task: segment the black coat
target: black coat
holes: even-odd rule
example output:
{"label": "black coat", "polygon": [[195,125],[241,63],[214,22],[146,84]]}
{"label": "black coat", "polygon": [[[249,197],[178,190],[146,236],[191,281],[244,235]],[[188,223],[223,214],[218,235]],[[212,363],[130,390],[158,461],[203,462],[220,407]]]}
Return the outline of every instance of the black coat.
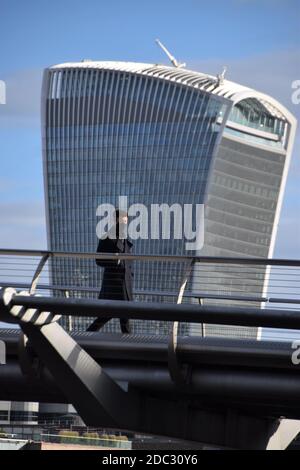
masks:
{"label": "black coat", "polygon": [[[127,300],[133,300],[132,281],[133,276],[132,263],[130,260],[106,260],[96,259],[96,264],[99,266],[104,267],[103,279],[101,289],[99,296],[100,299]],[[105,238],[107,239],[100,240],[98,245],[97,252],[100,253],[130,253],[133,244],[127,239],[115,239]]]}

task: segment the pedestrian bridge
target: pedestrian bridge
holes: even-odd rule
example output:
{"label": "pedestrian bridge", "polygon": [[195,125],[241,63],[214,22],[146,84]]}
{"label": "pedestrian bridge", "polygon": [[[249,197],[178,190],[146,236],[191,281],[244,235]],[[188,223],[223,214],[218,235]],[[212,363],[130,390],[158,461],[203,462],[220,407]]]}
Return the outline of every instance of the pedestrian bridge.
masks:
{"label": "pedestrian bridge", "polygon": [[[0,340],[5,347],[6,359],[0,367],[0,400],[33,401],[60,403],[72,403],[87,425],[107,427],[179,438],[227,448],[285,448],[299,432],[300,411],[299,407],[300,383],[297,336],[300,329],[300,261],[294,260],[133,255],[81,253],[62,253],[46,251],[0,250],[0,321],[20,327],[0,330]],[[137,274],[134,302],[95,299],[100,288],[86,274],[87,263],[99,257],[105,259],[132,259]],[[128,318],[139,326],[131,335],[122,335],[118,331],[90,333],[75,331],[76,320],[92,319],[99,316],[108,319]],[[67,270],[72,283],[66,284],[63,273]],[[145,285],[145,272],[150,272],[150,286]],[[162,271],[168,275],[169,282],[158,274]],[[154,330],[140,326],[155,324]],[[161,284],[155,284],[155,273]],[[77,270],[74,278],[71,267]],[[145,270],[147,264],[153,268]]]}

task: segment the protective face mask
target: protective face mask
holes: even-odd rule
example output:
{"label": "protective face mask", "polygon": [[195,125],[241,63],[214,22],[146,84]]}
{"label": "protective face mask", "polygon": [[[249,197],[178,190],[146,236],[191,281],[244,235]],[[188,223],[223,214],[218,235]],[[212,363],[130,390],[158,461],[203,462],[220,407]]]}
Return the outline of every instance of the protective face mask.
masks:
{"label": "protective face mask", "polygon": [[120,223],[119,226],[119,238],[123,238],[123,239],[127,238],[127,224],[125,223]]}

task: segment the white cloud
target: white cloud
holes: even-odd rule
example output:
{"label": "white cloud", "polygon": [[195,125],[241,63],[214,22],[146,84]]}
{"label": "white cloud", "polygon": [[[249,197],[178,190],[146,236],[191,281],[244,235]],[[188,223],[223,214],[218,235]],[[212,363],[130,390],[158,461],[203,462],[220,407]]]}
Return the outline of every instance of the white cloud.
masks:
{"label": "white cloud", "polygon": [[0,122],[1,126],[17,127],[40,126],[40,104],[42,77],[42,69],[36,70],[20,70],[13,74],[3,78],[6,84],[6,105],[0,107]]}

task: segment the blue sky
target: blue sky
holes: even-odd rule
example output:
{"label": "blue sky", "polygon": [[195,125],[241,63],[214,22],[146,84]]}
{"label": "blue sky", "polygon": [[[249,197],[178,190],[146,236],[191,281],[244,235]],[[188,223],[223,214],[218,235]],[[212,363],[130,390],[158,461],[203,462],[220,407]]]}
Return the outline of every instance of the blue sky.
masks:
{"label": "blue sky", "polygon": [[[1,46],[0,79],[5,80],[7,87],[7,105],[0,105],[0,247],[46,248],[39,110],[42,69],[52,64],[89,58],[96,60],[121,60],[169,63],[154,41],[158,36],[179,60],[186,62],[189,68],[215,74],[219,72],[225,63],[228,67],[228,78],[270,94],[281,101],[299,118],[300,107],[291,103],[291,82],[300,78],[300,35],[299,30],[300,0],[215,0],[211,2],[196,0],[177,1],[161,0],[142,1],[59,0],[0,0],[0,42]],[[275,255],[282,257],[300,257],[300,197],[299,180],[300,176],[299,131],[296,144],[281,217]]]}
{"label": "blue sky", "polygon": [[109,1],[94,0],[41,0],[21,2],[17,0],[1,0],[1,45],[1,65],[6,73],[24,68],[48,66],[48,64],[67,60],[75,60],[85,57],[93,58],[139,60],[157,61],[162,59],[153,44],[153,38],[158,36],[165,40],[176,53],[187,61],[192,61],[219,56],[239,59],[249,55],[266,53],[275,49],[286,49],[299,46],[299,4],[298,0],[215,0],[211,2],[198,0],[174,1],[113,0]]}

